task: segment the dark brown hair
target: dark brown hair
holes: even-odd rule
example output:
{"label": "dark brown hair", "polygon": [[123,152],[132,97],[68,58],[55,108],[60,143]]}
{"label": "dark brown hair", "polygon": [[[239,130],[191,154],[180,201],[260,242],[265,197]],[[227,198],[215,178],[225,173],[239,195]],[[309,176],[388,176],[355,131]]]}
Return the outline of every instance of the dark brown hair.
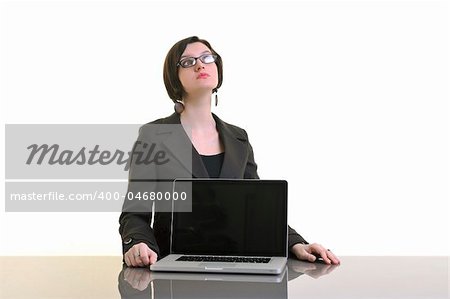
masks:
{"label": "dark brown hair", "polygon": [[178,68],[177,64],[179,61],[188,44],[200,42],[207,46],[212,53],[218,56],[215,62],[217,66],[218,74],[218,84],[213,90],[213,92],[217,92],[218,88],[221,86],[223,78],[223,71],[222,60],[220,56],[211,46],[207,40],[200,39],[196,36],[192,36],[179,41],[171,47],[167,55],[164,64],[163,73],[164,83],[169,96],[174,102],[181,100],[185,92],[181,83],[178,76]]}

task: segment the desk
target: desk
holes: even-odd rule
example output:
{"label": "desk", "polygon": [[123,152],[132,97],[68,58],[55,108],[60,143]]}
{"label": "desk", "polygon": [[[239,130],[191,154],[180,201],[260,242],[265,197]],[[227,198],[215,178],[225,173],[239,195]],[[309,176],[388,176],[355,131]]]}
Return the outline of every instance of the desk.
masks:
{"label": "desk", "polygon": [[341,266],[330,266],[322,264],[312,264],[295,260],[289,260],[284,276],[280,277],[254,276],[243,276],[241,282],[227,275],[213,274],[215,279],[205,281],[198,277],[160,277],[146,269],[138,269],[123,267],[121,257],[0,257],[0,298],[161,298],[311,298],[407,298],[448,299],[449,290],[448,279],[449,261],[448,257],[341,257]]}

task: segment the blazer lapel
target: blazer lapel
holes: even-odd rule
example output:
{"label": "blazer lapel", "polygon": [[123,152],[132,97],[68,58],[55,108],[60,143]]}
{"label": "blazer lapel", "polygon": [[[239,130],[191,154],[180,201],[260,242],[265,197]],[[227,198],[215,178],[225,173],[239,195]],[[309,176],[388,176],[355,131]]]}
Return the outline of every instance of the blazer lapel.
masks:
{"label": "blazer lapel", "polygon": [[219,118],[214,114],[213,114],[220,137],[223,143],[225,153],[224,160],[219,177],[224,178],[242,178],[246,166],[247,146],[247,140],[246,136],[237,132],[231,130],[228,124],[225,123]]}
{"label": "blazer lapel", "polygon": [[[168,124],[179,125],[179,128],[171,127],[159,129],[159,134],[167,134],[167,138],[165,138],[162,142],[166,148],[180,163],[194,178],[204,178],[209,176],[205,167],[204,166],[200,156],[196,150],[193,146],[188,136],[181,125],[180,119],[178,114],[175,113],[170,116],[164,120],[162,124]],[[191,154],[189,160],[187,156],[186,146],[191,146]]]}

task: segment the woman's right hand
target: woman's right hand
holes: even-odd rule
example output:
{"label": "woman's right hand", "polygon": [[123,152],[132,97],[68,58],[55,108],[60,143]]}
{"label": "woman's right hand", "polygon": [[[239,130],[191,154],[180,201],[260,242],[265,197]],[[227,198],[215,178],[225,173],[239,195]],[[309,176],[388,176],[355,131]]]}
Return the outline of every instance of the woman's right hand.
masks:
{"label": "woman's right hand", "polygon": [[157,254],[152,250],[144,243],[138,243],[129,249],[124,255],[124,259],[127,266],[132,267],[142,267],[147,266],[153,264],[157,261]]}

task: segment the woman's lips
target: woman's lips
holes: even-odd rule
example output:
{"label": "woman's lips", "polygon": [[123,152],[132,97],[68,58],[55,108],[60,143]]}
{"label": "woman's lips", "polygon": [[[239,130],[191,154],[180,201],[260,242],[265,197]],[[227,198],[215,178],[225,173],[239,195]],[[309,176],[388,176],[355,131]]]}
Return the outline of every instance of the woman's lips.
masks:
{"label": "woman's lips", "polygon": [[208,78],[210,75],[206,73],[200,73],[197,77],[197,79],[201,79]]}

